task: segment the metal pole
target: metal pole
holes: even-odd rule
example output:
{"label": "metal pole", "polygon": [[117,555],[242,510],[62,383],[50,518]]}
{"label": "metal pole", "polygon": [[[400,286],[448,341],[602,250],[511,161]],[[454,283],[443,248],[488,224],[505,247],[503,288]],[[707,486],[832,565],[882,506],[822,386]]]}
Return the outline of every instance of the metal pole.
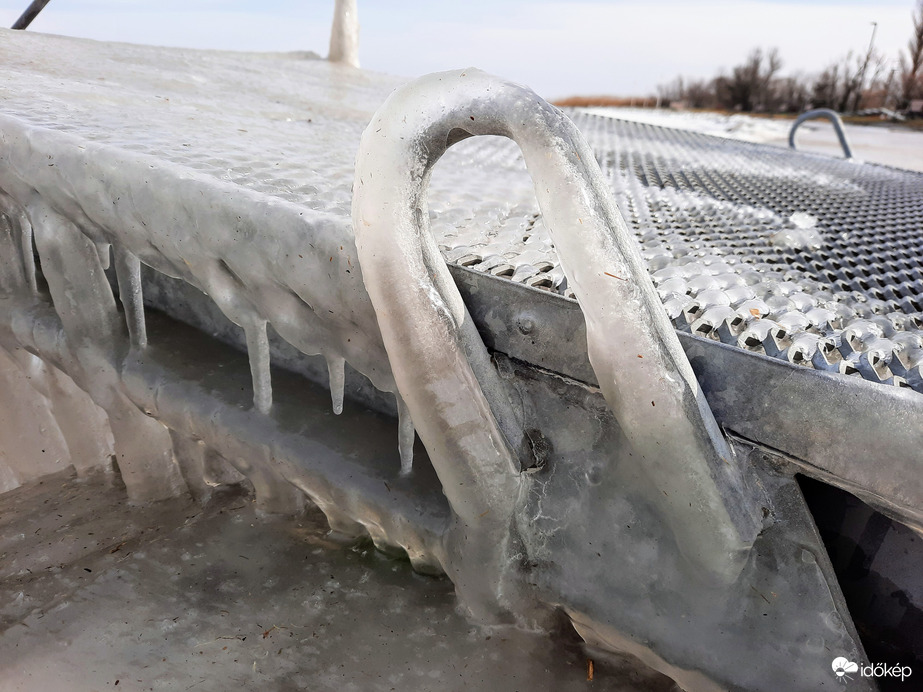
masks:
{"label": "metal pole", "polygon": [[861,103],[862,96],[865,86],[865,79],[866,73],[874,48],[874,42],[877,29],[877,22],[871,22],[873,27],[870,41],[867,53],[859,75],[859,82],[855,98],[853,110],[857,111]]}
{"label": "metal pole", "polygon": [[16,21],[10,28],[14,30],[25,30],[48,3],[51,0],[34,0],[21,16]]}

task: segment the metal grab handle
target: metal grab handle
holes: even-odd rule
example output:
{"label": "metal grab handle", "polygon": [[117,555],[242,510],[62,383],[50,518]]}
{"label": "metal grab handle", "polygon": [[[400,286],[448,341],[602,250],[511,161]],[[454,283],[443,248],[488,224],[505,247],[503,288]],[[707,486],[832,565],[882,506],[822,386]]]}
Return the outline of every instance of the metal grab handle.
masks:
{"label": "metal grab handle", "polygon": [[796,150],[795,136],[797,130],[803,122],[813,119],[825,118],[829,120],[832,124],[842,147],[845,159],[852,159],[853,157],[843,126],[842,121],[838,113],[830,109],[821,108],[823,109],[816,109],[800,114],[796,119],[791,128],[789,135],[789,145],[791,149]]}
{"label": "metal grab handle", "polygon": [[449,146],[471,135],[501,135],[514,139],[522,151],[545,221],[586,320],[589,357],[605,397],[654,488],[649,497],[672,530],[682,553],[710,573],[734,579],[760,526],[726,442],[720,432],[648,274],[633,237],[622,218],[592,152],[578,129],[566,116],[527,88],[470,69],[429,75],[396,90],[374,116],[361,139],[356,168],[352,214],[362,274],[376,312],[394,375],[455,513],[475,525],[489,515],[507,526],[524,484],[495,408],[497,402],[482,391],[486,353],[429,228],[426,194],[432,168]]}

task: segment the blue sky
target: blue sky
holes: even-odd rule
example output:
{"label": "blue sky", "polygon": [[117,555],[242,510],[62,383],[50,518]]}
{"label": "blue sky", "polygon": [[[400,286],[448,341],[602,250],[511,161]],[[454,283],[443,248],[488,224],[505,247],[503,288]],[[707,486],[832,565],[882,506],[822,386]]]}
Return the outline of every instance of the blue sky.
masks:
{"label": "blue sky", "polygon": [[[529,85],[550,99],[577,94],[644,95],[677,75],[708,77],[741,61],[753,46],[778,46],[785,61],[784,72],[815,72],[850,50],[865,51],[874,21],[878,23],[876,43],[893,60],[910,36],[914,0],[624,0],[568,2],[537,0],[469,0],[465,2],[390,0],[359,0],[362,63],[365,68],[406,76],[472,65]],[[108,40],[206,48],[252,50],[311,50],[326,55],[334,1],[326,0],[52,0],[29,30]],[[28,4],[30,0],[0,0],[0,25],[9,26]]]}

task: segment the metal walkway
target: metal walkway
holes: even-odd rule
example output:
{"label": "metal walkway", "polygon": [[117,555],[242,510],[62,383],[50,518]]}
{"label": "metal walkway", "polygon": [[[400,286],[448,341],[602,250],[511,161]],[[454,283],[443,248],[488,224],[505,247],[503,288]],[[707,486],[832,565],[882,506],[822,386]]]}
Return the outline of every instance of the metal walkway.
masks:
{"label": "metal walkway", "polygon": [[[562,608],[588,643],[629,651],[692,690],[724,685],[756,689],[815,688],[830,678],[827,648],[863,660],[862,648],[794,476],[803,472],[854,493],[877,509],[919,531],[923,527],[922,400],[923,175],[573,112],[634,235],[700,387],[731,450],[700,477],[715,481],[723,508],[753,520],[730,569],[717,576],[706,568],[721,561],[682,553],[698,538],[682,493],[693,474],[643,455],[588,360],[586,321],[561,266],[518,149],[509,141],[482,136],[453,145],[434,168],[428,196],[430,223],[484,347],[500,398],[510,405],[529,463],[506,474],[523,488],[509,517],[471,504],[461,513],[431,449],[408,474],[413,431],[392,367],[363,279],[350,217],[358,141],[373,112],[400,81],[297,55],[247,55],[113,45],[0,31],[0,56],[7,76],[0,89],[0,240],[11,261],[0,266],[0,342],[13,363],[28,370],[34,357],[73,378],[70,405],[92,399],[109,417],[120,467],[132,500],[147,501],[192,489],[208,455],[218,455],[250,480],[264,510],[298,512],[307,495],[344,534],[369,535],[381,549],[402,549],[421,572],[447,571],[462,592],[499,564],[498,576],[478,597],[539,623],[533,601]],[[399,417],[400,458],[299,420],[300,383],[294,372],[331,388],[334,412],[362,410],[356,402]],[[496,523],[497,554],[477,555],[453,538],[463,524]],[[248,351],[249,360],[209,356],[212,336]],[[701,661],[702,632],[715,644],[715,660]],[[125,316],[119,314],[110,285],[117,286]],[[752,653],[755,665],[742,671],[737,663]],[[151,313],[148,336],[143,305],[169,315]]]}

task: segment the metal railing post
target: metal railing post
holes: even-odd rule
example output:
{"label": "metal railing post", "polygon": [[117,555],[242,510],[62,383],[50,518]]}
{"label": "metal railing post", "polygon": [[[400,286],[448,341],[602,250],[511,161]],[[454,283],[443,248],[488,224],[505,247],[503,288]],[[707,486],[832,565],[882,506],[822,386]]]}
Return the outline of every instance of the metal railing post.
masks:
{"label": "metal railing post", "polygon": [[29,6],[10,28],[14,30],[25,30],[48,3],[51,0],[34,0]]}

